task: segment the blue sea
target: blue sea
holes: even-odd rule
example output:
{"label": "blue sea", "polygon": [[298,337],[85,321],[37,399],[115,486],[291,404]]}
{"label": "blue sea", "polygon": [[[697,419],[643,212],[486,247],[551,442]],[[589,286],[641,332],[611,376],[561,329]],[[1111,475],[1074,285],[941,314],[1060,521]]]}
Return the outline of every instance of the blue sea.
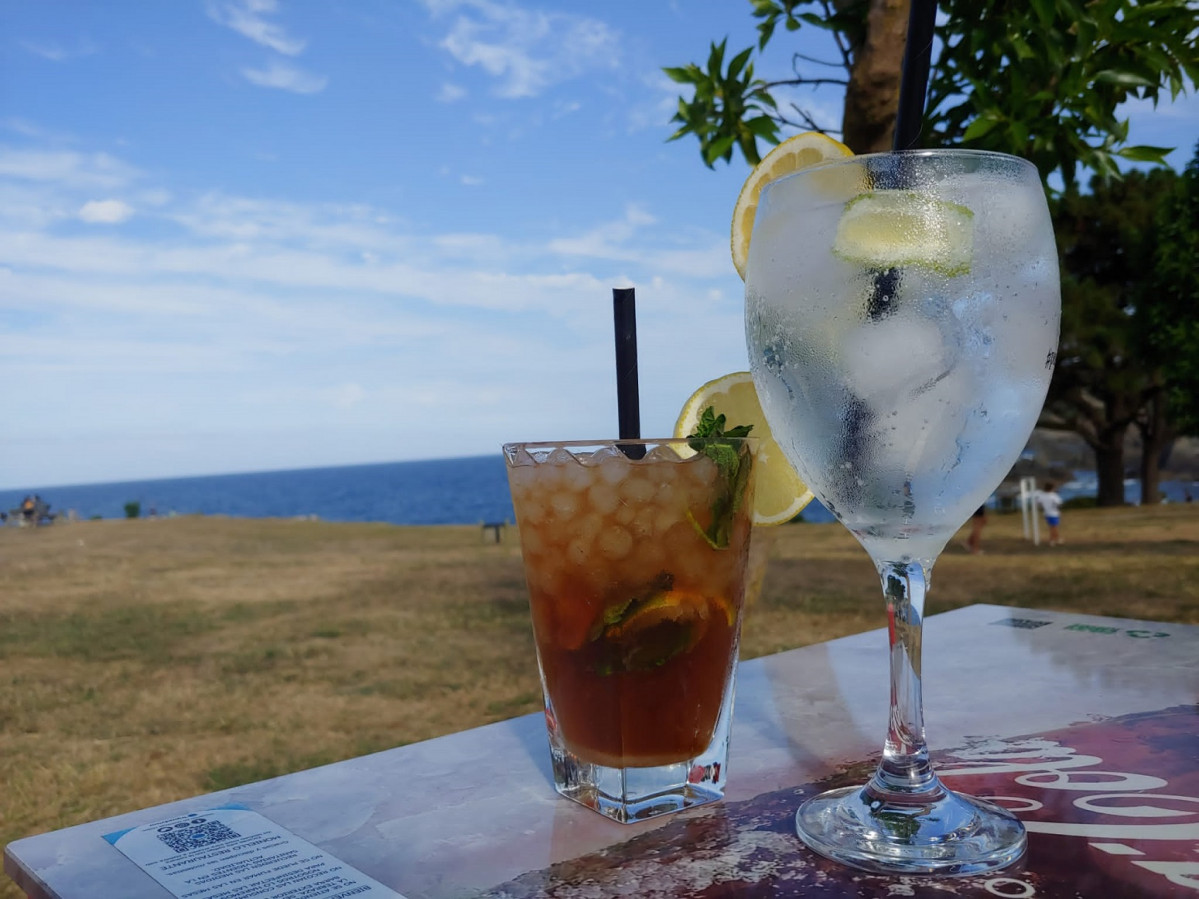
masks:
{"label": "blue sea", "polygon": [[[498,454],[477,457],[69,486],[0,490],[0,510],[16,509],[26,494],[37,493],[60,515],[72,509],[80,519],[125,517],[125,504],[139,502],[142,515],[200,514],[255,518],[313,517],[338,522],[383,522],[412,525],[461,524],[514,521],[503,458]],[[1094,473],[1079,472],[1077,479],[1061,488],[1062,497],[1095,495]],[[1199,498],[1199,483],[1171,481],[1160,485],[1171,502],[1182,502],[1186,491]],[[815,500],[803,511],[805,521],[817,523],[833,522],[832,515]],[[1139,502],[1139,482],[1126,483],[1126,502]]]}
{"label": "blue sea", "polygon": [[323,520],[343,522],[383,522],[419,525],[514,521],[503,457],[499,454],[477,457],[194,477],[0,491],[0,510],[16,509],[26,494],[37,493],[59,515],[73,509],[80,519],[125,517],[125,504],[139,502],[142,515],[198,514],[256,518],[288,518],[314,516]]}

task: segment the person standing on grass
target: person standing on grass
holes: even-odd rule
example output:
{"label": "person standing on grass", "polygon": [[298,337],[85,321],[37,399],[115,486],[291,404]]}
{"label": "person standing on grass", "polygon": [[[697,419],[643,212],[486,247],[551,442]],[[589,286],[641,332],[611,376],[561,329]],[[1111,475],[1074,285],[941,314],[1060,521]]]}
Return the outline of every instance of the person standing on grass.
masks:
{"label": "person standing on grass", "polygon": [[1049,530],[1049,546],[1056,546],[1062,543],[1059,530],[1062,504],[1062,499],[1056,491],[1054,482],[1046,482],[1042,491],[1037,494],[1037,501],[1043,511]]}
{"label": "person standing on grass", "polygon": [[983,529],[987,522],[986,506],[984,505],[978,508],[972,517],[971,524],[971,532],[966,542],[966,548],[972,554],[982,554],[981,542]]}

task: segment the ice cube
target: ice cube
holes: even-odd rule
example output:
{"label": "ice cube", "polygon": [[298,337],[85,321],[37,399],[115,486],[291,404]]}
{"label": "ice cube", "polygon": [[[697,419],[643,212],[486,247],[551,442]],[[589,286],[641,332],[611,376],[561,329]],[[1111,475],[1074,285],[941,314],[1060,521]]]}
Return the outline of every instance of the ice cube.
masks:
{"label": "ice cube", "polygon": [[644,458],[645,462],[675,462],[679,461],[680,457],[678,453],[671,445],[665,444],[659,444],[648,451]]}
{"label": "ice cube", "polygon": [[874,417],[870,426],[875,449],[874,464],[911,473],[950,467],[957,456],[957,442],[964,432],[966,420],[978,402],[978,393],[972,370],[965,366],[958,366],[925,385],[903,395],[890,407],[872,405]]}
{"label": "ice cube", "polygon": [[927,318],[901,312],[861,324],[848,333],[843,341],[844,365],[850,390],[871,405],[877,398],[890,397],[931,382],[946,371],[948,354],[942,327]]}
{"label": "ice cube", "polygon": [[583,465],[590,467],[598,466],[602,465],[605,461],[618,458],[623,460],[625,457],[619,448],[613,445],[608,445],[600,448],[580,459]]}
{"label": "ice cube", "polygon": [[615,485],[628,476],[630,463],[628,457],[616,446],[609,446],[595,452],[592,457],[597,466],[600,480],[610,485]]}

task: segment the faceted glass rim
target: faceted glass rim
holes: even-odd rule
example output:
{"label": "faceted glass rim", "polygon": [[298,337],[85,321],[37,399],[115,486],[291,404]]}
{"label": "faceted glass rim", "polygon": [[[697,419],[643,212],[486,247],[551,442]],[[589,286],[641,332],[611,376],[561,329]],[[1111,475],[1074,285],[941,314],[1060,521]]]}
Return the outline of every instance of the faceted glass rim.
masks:
{"label": "faceted glass rim", "polygon": [[505,452],[519,450],[564,448],[569,450],[579,448],[598,448],[610,446],[629,446],[684,445],[688,446],[695,441],[711,442],[715,440],[732,443],[748,443],[752,446],[759,438],[751,435],[746,437],[732,437],[722,436],[717,438],[703,437],[632,438],[611,438],[588,440],[548,441],[521,441],[504,443],[502,447]]}
{"label": "faceted glass rim", "polygon": [[706,443],[718,441],[727,445],[739,446],[746,445],[756,454],[759,438],[752,436],[745,437],[718,437],[612,438],[589,440],[510,442],[502,445],[502,451],[506,460],[511,462],[523,454],[533,458],[533,453],[551,452],[556,449],[565,449],[573,455],[578,451],[592,451],[612,447],[624,449],[631,447],[642,447],[647,451],[640,456],[625,454],[628,462],[650,464],[661,459],[648,458],[648,451],[654,447],[666,445],[676,449],[681,462],[696,454],[695,441]]}

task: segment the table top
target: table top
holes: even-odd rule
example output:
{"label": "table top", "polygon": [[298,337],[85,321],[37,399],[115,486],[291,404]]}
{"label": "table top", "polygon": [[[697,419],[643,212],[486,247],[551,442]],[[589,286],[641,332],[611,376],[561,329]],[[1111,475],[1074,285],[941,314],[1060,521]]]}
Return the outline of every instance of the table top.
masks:
{"label": "table top", "polygon": [[1199,627],[978,605],[927,618],[924,645],[926,727],[934,762],[948,786],[991,798],[1016,812],[1030,831],[1026,857],[998,875],[949,879],[889,878],[843,869],[812,854],[795,837],[792,818],[801,799],[827,788],[864,781],[880,751],[888,710],[886,631],[873,631],[740,664],[727,789],[725,801],[639,824],[620,825],[557,796],[552,787],[543,718],[531,715],[315,769],[15,841],[5,849],[4,870],[34,899],[82,899],[99,895],[136,899],[168,899],[172,895],[104,837],[179,815],[237,803],[408,899],[638,896],[643,897],[1105,897],[1199,897]]}

